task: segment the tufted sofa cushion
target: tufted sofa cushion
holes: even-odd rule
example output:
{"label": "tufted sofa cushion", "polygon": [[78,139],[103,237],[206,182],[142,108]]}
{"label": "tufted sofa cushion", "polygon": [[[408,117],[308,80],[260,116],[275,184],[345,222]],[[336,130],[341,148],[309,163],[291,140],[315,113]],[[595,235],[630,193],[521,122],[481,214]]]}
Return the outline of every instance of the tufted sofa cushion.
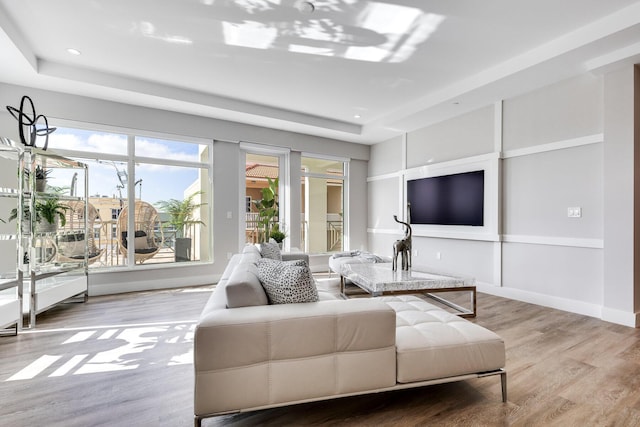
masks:
{"label": "tufted sofa cushion", "polygon": [[482,327],[441,309],[415,296],[405,295],[379,298],[396,311],[397,382],[404,383],[429,380],[446,377],[495,370],[505,367],[505,346],[503,340],[496,334]]}

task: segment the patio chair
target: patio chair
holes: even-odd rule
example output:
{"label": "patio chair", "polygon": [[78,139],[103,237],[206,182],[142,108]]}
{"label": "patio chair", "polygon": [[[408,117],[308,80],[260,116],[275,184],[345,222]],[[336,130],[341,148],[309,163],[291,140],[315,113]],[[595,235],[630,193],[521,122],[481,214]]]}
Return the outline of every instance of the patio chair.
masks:
{"label": "patio chair", "polygon": [[[143,263],[156,255],[162,246],[164,239],[159,215],[156,209],[150,204],[145,201],[135,201],[134,216],[134,241],[135,263]],[[117,235],[120,251],[126,258],[128,251],[127,243],[128,231],[128,206],[125,206],[119,214],[117,224]]]}
{"label": "patio chair", "polygon": [[95,241],[94,232],[96,226],[100,227],[102,223],[99,213],[95,207],[90,203],[88,203],[87,236],[85,236],[84,220],[85,210],[84,202],[80,201],[64,201],[63,204],[69,208],[65,210],[66,223],[63,227],[59,226],[55,238],[57,250],[56,255],[56,260],[60,262],[76,262],[84,259],[85,243],[88,249],[87,259],[89,264],[95,262],[104,252],[104,248],[99,248]]}

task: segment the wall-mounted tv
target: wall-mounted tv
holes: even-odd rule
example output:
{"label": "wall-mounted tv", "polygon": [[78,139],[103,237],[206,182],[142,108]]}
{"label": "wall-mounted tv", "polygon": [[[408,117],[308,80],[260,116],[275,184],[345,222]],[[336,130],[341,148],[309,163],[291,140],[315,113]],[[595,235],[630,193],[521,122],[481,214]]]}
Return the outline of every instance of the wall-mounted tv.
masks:
{"label": "wall-mounted tv", "polygon": [[407,181],[407,200],[410,205],[411,224],[463,225],[468,226],[483,226],[484,206],[484,170],[410,180]]}

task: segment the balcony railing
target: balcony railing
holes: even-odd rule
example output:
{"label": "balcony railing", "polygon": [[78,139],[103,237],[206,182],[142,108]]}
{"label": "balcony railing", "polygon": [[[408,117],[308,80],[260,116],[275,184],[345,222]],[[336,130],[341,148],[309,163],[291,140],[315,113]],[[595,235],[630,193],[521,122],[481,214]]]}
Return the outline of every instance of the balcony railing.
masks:
{"label": "balcony railing", "polygon": [[[96,246],[102,250],[100,256],[91,263],[91,268],[112,267],[123,266],[127,264],[126,256],[120,251],[119,244],[117,237],[117,220],[109,220],[107,221],[96,221],[93,232],[95,237]],[[160,247],[159,251],[151,258],[145,261],[144,264],[163,263],[170,263],[175,262],[175,246],[176,232],[166,221],[161,224],[163,228],[162,233],[157,227],[154,231],[154,240]],[[196,236],[200,235],[202,225],[198,224],[191,224],[186,231],[185,237],[191,237],[191,248],[192,260],[200,260],[199,252],[196,247],[199,240]]]}
{"label": "balcony railing", "polygon": [[[329,252],[337,251],[341,251],[343,246],[343,224],[342,220],[328,219],[326,222],[327,245],[325,250]],[[261,227],[259,227],[258,217],[258,213],[252,212],[245,214],[245,221],[246,225],[245,229],[246,241],[248,243],[256,243],[260,241],[260,237]],[[306,249],[305,244],[308,234],[308,224],[306,221],[302,221],[301,226],[301,245],[302,249]],[[274,219],[273,224],[278,223],[277,219]],[[331,219],[338,214],[332,214]],[[297,246],[294,242],[291,246]]]}

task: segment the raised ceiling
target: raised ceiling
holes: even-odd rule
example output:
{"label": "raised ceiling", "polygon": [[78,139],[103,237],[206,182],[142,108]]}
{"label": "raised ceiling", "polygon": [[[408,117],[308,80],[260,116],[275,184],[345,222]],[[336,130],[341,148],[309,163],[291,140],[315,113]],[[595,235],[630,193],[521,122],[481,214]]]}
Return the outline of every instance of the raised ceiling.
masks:
{"label": "raised ceiling", "polygon": [[[624,0],[457,0],[453,1],[409,0],[317,0],[310,4],[287,0],[0,0],[0,81],[15,84],[222,119],[362,143],[374,143],[580,73],[601,72],[624,64],[640,63],[640,1]],[[69,48],[79,50],[80,55],[69,54]]]}

